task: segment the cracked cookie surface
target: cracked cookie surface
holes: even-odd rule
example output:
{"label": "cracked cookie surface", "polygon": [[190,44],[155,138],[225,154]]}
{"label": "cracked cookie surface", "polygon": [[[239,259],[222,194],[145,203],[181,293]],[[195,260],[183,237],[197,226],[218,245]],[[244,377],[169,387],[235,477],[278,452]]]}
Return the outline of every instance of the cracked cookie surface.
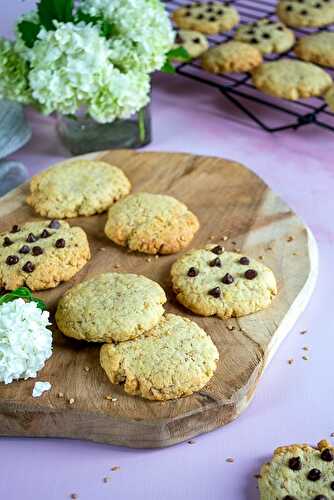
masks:
{"label": "cracked cookie surface", "polygon": [[199,228],[198,218],[182,203],[171,196],[147,193],[137,193],[128,196],[109,209],[107,222],[105,228],[106,235],[114,242],[122,246],[128,246],[129,250],[138,251],[150,254],[171,254],[179,251],[188,245]]}
{"label": "cracked cookie surface", "polygon": [[201,32],[205,34],[215,34],[228,31],[238,24],[239,20],[239,15],[236,9],[227,3],[215,2],[210,1],[206,3],[194,3],[186,5],[175,10],[172,14],[172,18],[176,25],[180,28],[188,30],[193,30]]}
{"label": "cracked cookie surface", "polygon": [[71,227],[67,222],[54,220],[44,220],[46,221],[28,222],[21,226],[15,226],[9,231],[0,234],[0,286],[8,290],[13,290],[18,287],[27,285],[31,290],[39,290],[57,287],[59,283],[70,279],[85,265],[90,258],[90,251],[86,233],[79,227]]}
{"label": "cracked cookie surface", "polygon": [[334,450],[331,444],[324,440],[319,442],[317,447],[312,447],[306,444],[296,444],[280,447],[275,450],[272,460],[262,466],[258,481],[261,500],[267,500],[280,499],[284,500],[303,499],[326,500],[334,499],[334,485],[333,468]]}
{"label": "cracked cookie surface", "polygon": [[206,249],[191,250],[176,260],[171,269],[171,274],[173,289],[179,302],[194,313],[205,316],[211,316],[216,315],[221,318],[238,317],[259,311],[269,306],[277,292],[276,280],[272,271],[265,265],[255,260],[234,252],[223,252],[221,245],[209,245]]}
{"label": "cracked cookie surface", "polygon": [[56,321],[60,330],[67,336],[82,340],[97,342],[119,342],[135,338],[145,333],[156,325],[164,313],[163,305],[167,299],[164,291],[159,284],[143,276],[126,273],[104,273],[71,288],[59,301],[56,316]]}
{"label": "cracked cookie surface", "polygon": [[43,216],[58,218],[76,217],[82,215],[87,216],[106,211],[109,206],[130,192],[131,186],[129,181],[121,169],[103,161],[85,160],[69,160],[55,165],[33,177],[30,184],[30,194],[27,198],[27,203],[34,208],[36,212]]}
{"label": "cracked cookie surface", "polygon": [[194,322],[186,318],[171,314],[166,314],[156,326],[149,332],[149,336],[143,337],[116,345],[104,344],[101,349],[100,356],[101,365],[112,383],[124,383],[124,389],[128,394],[141,396],[146,399],[163,401],[189,395],[205,386],[215,372],[219,354],[217,349],[209,336]]}

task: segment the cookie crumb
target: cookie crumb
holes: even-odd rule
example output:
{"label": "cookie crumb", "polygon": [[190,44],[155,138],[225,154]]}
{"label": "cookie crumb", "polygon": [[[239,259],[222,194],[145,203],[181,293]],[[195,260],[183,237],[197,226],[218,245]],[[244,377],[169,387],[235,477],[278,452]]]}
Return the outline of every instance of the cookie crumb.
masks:
{"label": "cookie crumb", "polygon": [[334,437],[334,432],[333,432],[329,435],[332,437]]}
{"label": "cookie crumb", "polygon": [[189,439],[188,444],[193,445],[191,444],[195,444],[195,440],[190,440]]}
{"label": "cookie crumb", "polygon": [[91,367],[85,366],[84,369],[86,372],[89,372],[90,368]]}
{"label": "cookie crumb", "polygon": [[235,460],[233,459],[235,458],[229,457],[227,459],[226,457],[226,462],[230,463],[234,463]]}
{"label": "cookie crumb", "polygon": [[101,247],[100,250],[100,251],[104,251],[107,249],[105,247]]}
{"label": "cookie crumb", "polygon": [[159,255],[157,253],[154,257],[156,258],[154,259],[158,259],[159,257]]}
{"label": "cookie crumb", "polygon": [[147,261],[145,262],[149,262],[148,263],[152,261],[152,258],[151,257],[147,257],[145,260]]}
{"label": "cookie crumb", "polygon": [[304,330],[299,333],[302,335],[303,335],[307,333],[307,330]]}
{"label": "cookie crumb", "polygon": [[110,481],[111,479],[111,477],[109,476],[107,476],[103,478],[103,482],[106,483]]}
{"label": "cookie crumb", "polygon": [[108,395],[104,397],[106,398],[104,399],[108,400],[112,400],[113,399],[113,395]]}
{"label": "cookie crumb", "polygon": [[78,494],[74,493],[71,493],[70,496],[70,498],[74,500],[77,499],[78,499],[79,495],[78,497]]}
{"label": "cookie crumb", "polygon": [[295,238],[291,235],[289,236],[288,237],[286,241],[289,242],[293,241],[294,239]]}
{"label": "cookie crumb", "polygon": [[74,398],[70,398],[68,401],[69,404],[72,405],[75,403],[75,399]]}
{"label": "cookie crumb", "polygon": [[261,255],[257,258],[259,258],[259,260],[263,260],[265,258]]}
{"label": "cookie crumb", "polygon": [[301,348],[305,351],[309,351],[309,348],[306,346],[305,346]]}
{"label": "cookie crumb", "polygon": [[120,264],[114,264],[114,268],[117,269],[119,269],[121,267]]}
{"label": "cookie crumb", "polygon": [[230,325],[228,325],[226,326],[229,331],[230,331],[234,330],[234,326]]}
{"label": "cookie crumb", "polygon": [[113,466],[112,468],[111,466],[111,471],[115,471],[120,470],[121,467],[119,466]]}
{"label": "cookie crumb", "polygon": [[295,359],[292,358],[288,359],[288,364],[290,364],[290,365],[295,361],[293,360]]}
{"label": "cookie crumb", "polygon": [[114,397],[110,400],[113,402],[116,402],[117,400],[118,399]]}
{"label": "cookie crumb", "polygon": [[237,245],[236,241],[231,241],[232,245]]}
{"label": "cookie crumb", "polygon": [[64,396],[63,392],[58,392],[57,396],[59,397],[57,398],[63,398]]}
{"label": "cookie crumb", "polygon": [[294,256],[298,256],[299,254],[297,252],[293,252],[292,256],[293,255]]}
{"label": "cookie crumb", "polygon": [[307,355],[303,355],[305,356],[302,356],[302,359],[306,361],[310,359],[309,358]]}
{"label": "cookie crumb", "polygon": [[227,241],[229,237],[225,235],[225,236],[222,237],[223,242],[224,241]]}
{"label": "cookie crumb", "polygon": [[270,247],[269,245],[266,249],[267,251],[271,251],[272,249],[271,245]]}

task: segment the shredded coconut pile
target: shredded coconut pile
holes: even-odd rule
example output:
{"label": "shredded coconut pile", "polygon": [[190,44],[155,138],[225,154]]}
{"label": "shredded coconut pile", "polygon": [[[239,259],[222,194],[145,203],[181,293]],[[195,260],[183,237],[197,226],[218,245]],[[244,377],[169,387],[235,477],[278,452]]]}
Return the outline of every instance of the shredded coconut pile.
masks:
{"label": "shredded coconut pile", "polygon": [[36,377],[38,371],[44,366],[45,362],[52,354],[52,332],[46,327],[50,325],[49,318],[49,313],[38,308],[35,302],[26,303],[23,299],[20,298],[13,301],[0,305],[0,382],[7,384],[16,379],[25,378]]}

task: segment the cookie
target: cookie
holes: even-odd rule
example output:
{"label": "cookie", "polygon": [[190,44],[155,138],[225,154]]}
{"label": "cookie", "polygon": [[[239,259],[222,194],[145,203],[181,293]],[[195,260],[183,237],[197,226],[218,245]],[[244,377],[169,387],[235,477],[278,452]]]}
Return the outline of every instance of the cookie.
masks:
{"label": "cookie", "polygon": [[131,186],[129,181],[125,175],[119,168],[102,161],[84,160],[71,160],[57,164],[33,177],[30,184],[31,193],[27,199],[27,203],[33,207],[40,215],[55,218],[75,217],[81,215],[87,216],[102,212],[115,202],[129,193]]}
{"label": "cookie", "polygon": [[110,208],[105,229],[106,235],[114,242],[122,246],[128,246],[129,250],[138,251],[150,254],[171,254],[179,251],[188,245],[199,228],[198,218],[182,203],[170,196],[146,193],[136,193],[125,198]]}
{"label": "cookie", "polygon": [[86,233],[79,227],[72,227],[66,222],[54,220],[31,222],[25,224],[20,227],[16,225],[9,231],[0,234],[0,286],[8,290],[12,290],[22,286],[27,286],[32,290],[41,290],[55,287],[61,282],[70,280],[86,263],[90,258],[90,251]]}
{"label": "cookie", "polygon": [[295,48],[295,52],[297,56],[305,61],[311,62],[325,66],[334,68],[334,32],[320,32],[301,38],[298,42]]}
{"label": "cookie", "polygon": [[135,338],[143,334],[155,326],[161,318],[164,312],[163,304],[167,301],[164,290],[155,282],[143,276],[125,273],[105,273],[81,283],[73,287],[60,299],[55,317],[59,329],[67,336],[82,340],[94,342],[119,342]]}
{"label": "cookie", "polygon": [[308,27],[319,27],[334,23],[334,0],[280,0],[277,6],[277,15],[286,25],[297,28]]}
{"label": "cookie", "polygon": [[199,57],[201,55],[208,49],[209,45],[207,38],[201,33],[197,31],[185,30],[181,30],[177,32],[175,39],[175,47],[183,47],[188,53],[190,57],[195,58]]}
{"label": "cookie", "polygon": [[227,3],[215,2],[210,2],[204,3],[195,3],[186,5],[175,10],[172,15],[173,20],[178,27],[187,30],[194,30],[206,34],[215,34],[231,30],[233,27],[239,23],[239,16],[237,10],[232,6]]}
{"label": "cookie", "polygon": [[234,252],[223,252],[221,245],[211,245],[206,248],[189,251],[177,260],[171,268],[171,274],[173,289],[179,302],[194,313],[204,316],[211,316],[216,315],[221,318],[238,317],[261,310],[269,306],[274,296],[277,292],[276,282],[273,272],[263,264]]}
{"label": "cookie", "polygon": [[317,500],[329,500],[334,498],[334,480],[333,471],[334,449],[325,439],[319,442],[317,447],[312,447],[306,444],[296,444],[280,447],[275,450],[272,460],[262,466],[258,481],[261,500],[271,500],[275,499],[290,500],[300,500],[304,499]]}
{"label": "cookie", "polygon": [[236,41],[230,41],[211,48],[202,56],[202,65],[204,69],[212,73],[217,73],[219,74],[233,72],[245,72],[250,71],[262,63],[262,56],[258,48],[242,42]]}
{"label": "cookie", "polygon": [[282,23],[266,19],[261,19],[256,22],[249,24],[241,25],[237,30],[235,36],[235,40],[248,43],[259,49],[262,54],[282,53],[289,50],[294,45],[295,39],[293,31],[286,27]]}
{"label": "cookie", "polygon": [[253,85],[266,94],[291,100],[296,100],[313,96],[320,96],[329,88],[332,82],[331,77],[322,69],[313,64],[295,60],[285,59],[267,63],[260,66],[253,71],[252,76]]}
{"label": "cookie", "polygon": [[101,365],[111,382],[115,384],[124,384],[125,392],[132,395],[139,395],[146,399],[163,401],[189,395],[203,388],[214,374],[219,356],[218,351],[211,339],[196,323],[180,316],[167,313],[156,326],[149,332],[149,336],[143,337],[116,345],[104,344],[101,349],[100,356]]}
{"label": "cookie", "polygon": [[325,95],[325,99],[328,105],[333,112],[334,112],[334,85],[332,85],[328,91],[327,91]]}

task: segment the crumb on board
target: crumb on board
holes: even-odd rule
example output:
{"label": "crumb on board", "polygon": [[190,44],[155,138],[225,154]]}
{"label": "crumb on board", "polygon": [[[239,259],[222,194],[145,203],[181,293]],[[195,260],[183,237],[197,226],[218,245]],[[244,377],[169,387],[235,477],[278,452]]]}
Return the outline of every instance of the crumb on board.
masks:
{"label": "crumb on board", "polygon": [[333,432],[329,435],[332,437],[334,437],[334,432]]}
{"label": "crumb on board", "polygon": [[227,241],[229,237],[225,235],[222,237],[223,242],[224,241]]}
{"label": "crumb on board", "polygon": [[107,476],[103,478],[103,482],[106,483],[110,481],[111,479],[111,477],[109,476]]}
{"label": "crumb on board", "polygon": [[105,247],[101,247],[100,250],[100,251],[104,251],[107,249]]}
{"label": "crumb on board", "polygon": [[62,392],[58,392],[57,396],[59,397],[57,398],[63,398],[64,397],[64,393]]}
{"label": "crumb on board", "polygon": [[269,245],[266,249],[267,251],[271,251],[272,249],[271,245],[270,247]]}
{"label": "crumb on board", "polygon": [[235,327],[232,325],[228,325],[226,326],[229,331],[233,331]]}
{"label": "crumb on board", "polygon": [[153,260],[152,259],[151,257],[148,257],[144,260],[147,260],[145,261],[149,263]]}
{"label": "crumb on board", "polygon": [[90,368],[91,367],[85,366],[84,368],[85,372],[89,372]]}
{"label": "crumb on board", "polygon": [[70,398],[68,401],[69,404],[72,405],[75,403],[75,399],[74,398]]}
{"label": "crumb on board", "polygon": [[309,359],[310,358],[306,355],[303,355],[302,358],[303,360],[308,361]]}
{"label": "crumb on board", "polygon": [[157,254],[153,257],[155,257],[155,259],[159,259],[159,255]]}
{"label": "crumb on board", "polygon": [[193,445],[191,444],[195,444],[195,440],[190,440],[189,439],[188,444]]}
{"label": "crumb on board", "polygon": [[289,236],[288,236],[286,241],[289,242],[293,241],[294,239],[295,238],[291,235]]}
{"label": "crumb on board", "polygon": [[294,360],[293,358],[289,358],[288,360],[288,364],[292,365],[291,364],[295,361]]}
{"label": "crumb on board", "polygon": [[257,258],[259,258],[259,260],[263,260],[265,258],[261,255]]}
{"label": "crumb on board", "polygon": [[307,330],[304,330],[299,332],[301,333],[299,334],[303,335],[307,333]]}
{"label": "crumb on board", "polygon": [[76,493],[71,493],[70,496],[70,498],[74,500],[79,498],[78,494]]}
{"label": "crumb on board", "polygon": [[257,473],[259,474],[254,474],[254,478],[256,479],[260,479],[262,477],[261,474]]}
{"label": "crumb on board", "polygon": [[226,458],[226,462],[229,463],[234,463],[235,459],[231,457],[227,457],[229,458]]}
{"label": "crumb on board", "polygon": [[119,269],[121,267],[120,264],[114,264],[114,268],[117,269]]}
{"label": "crumb on board", "polygon": [[121,467],[117,465],[118,466],[113,466],[111,467],[111,471],[114,471],[112,472],[119,470],[120,470]]}
{"label": "crumb on board", "polygon": [[304,346],[301,348],[305,351],[309,351],[309,347],[305,346]]}

